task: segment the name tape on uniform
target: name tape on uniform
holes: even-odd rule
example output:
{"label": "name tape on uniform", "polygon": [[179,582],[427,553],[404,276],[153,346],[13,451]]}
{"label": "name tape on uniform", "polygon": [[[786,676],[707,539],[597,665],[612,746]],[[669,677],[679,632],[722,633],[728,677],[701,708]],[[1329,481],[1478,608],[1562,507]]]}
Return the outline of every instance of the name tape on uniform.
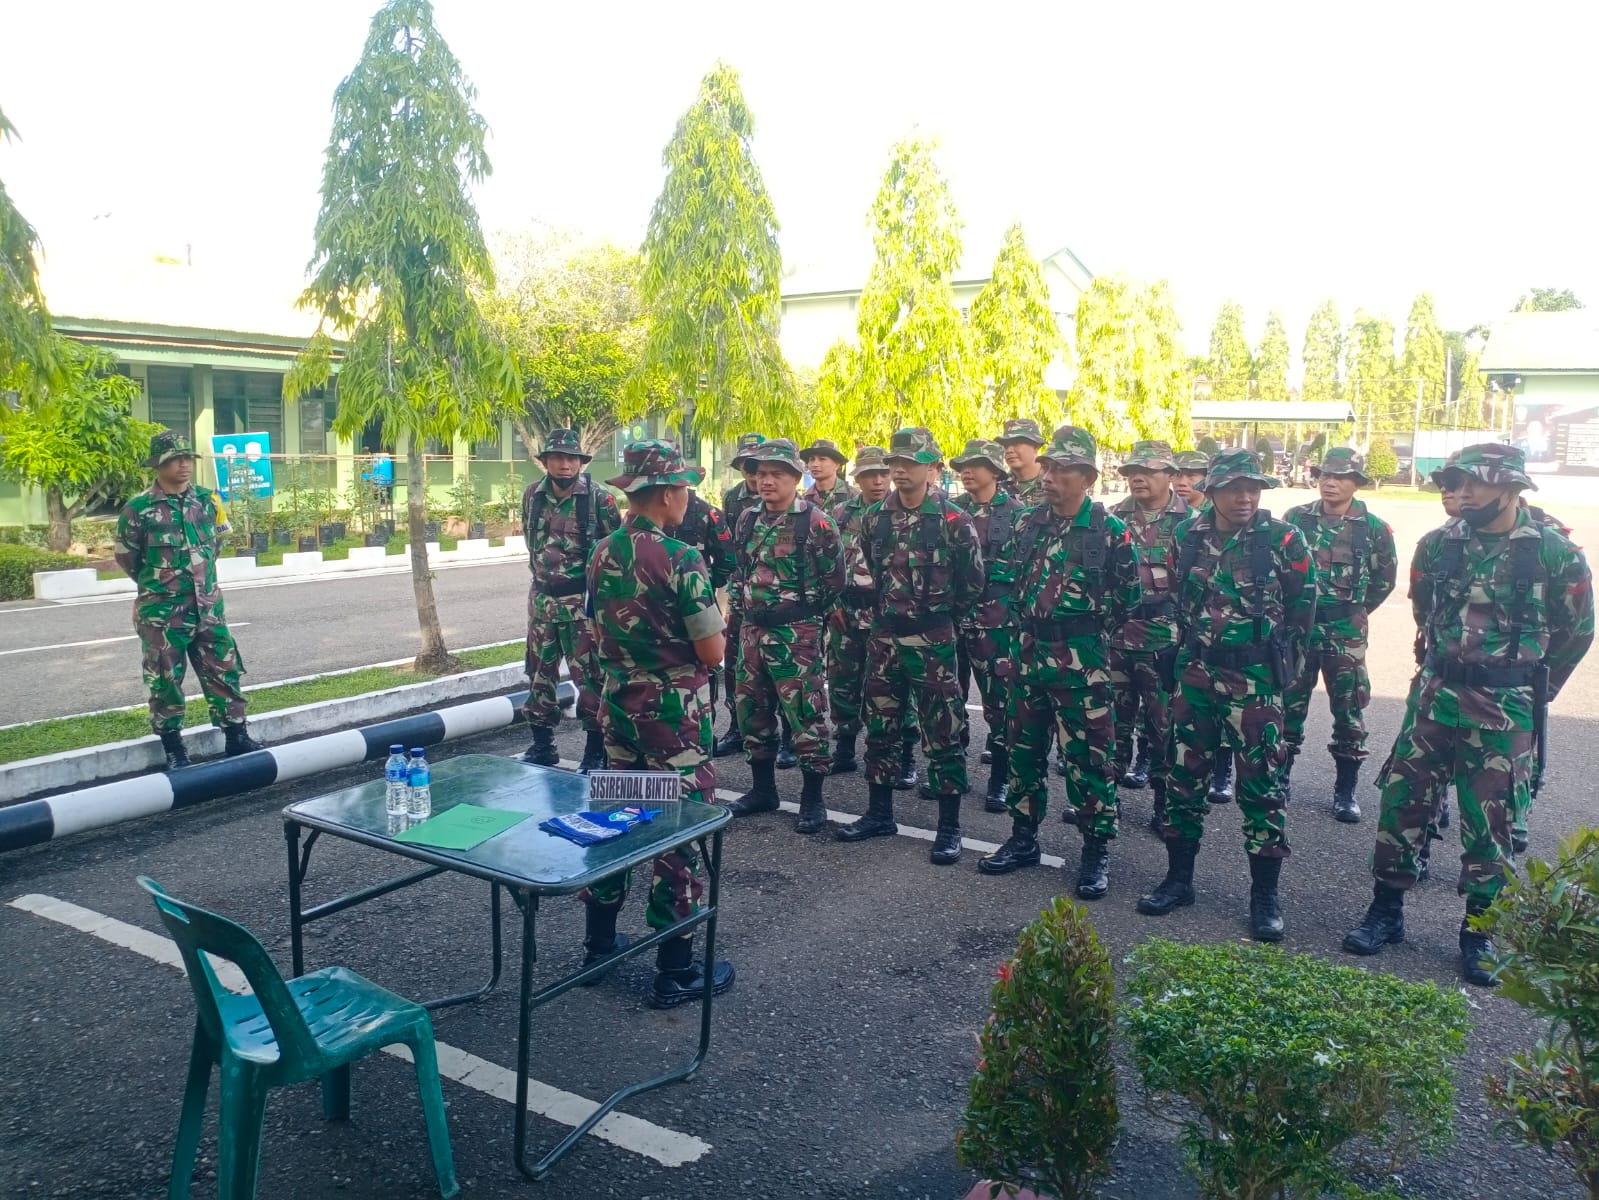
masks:
{"label": "name tape on uniform", "polygon": [[678,802],[682,794],[682,776],[675,772],[647,772],[602,770],[588,773],[590,805],[631,804],[643,805]]}

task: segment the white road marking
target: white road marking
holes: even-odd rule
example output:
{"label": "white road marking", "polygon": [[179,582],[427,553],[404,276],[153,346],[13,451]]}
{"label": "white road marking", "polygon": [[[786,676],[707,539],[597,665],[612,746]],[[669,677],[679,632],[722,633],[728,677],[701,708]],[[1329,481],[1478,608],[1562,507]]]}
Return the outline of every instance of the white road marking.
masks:
{"label": "white road marking", "polygon": [[[184,970],[180,953],[170,938],[45,894],[25,894],[12,900],[9,906],[95,937],[178,971]],[[614,1110],[595,1127],[591,1135],[668,1167],[682,1166],[702,1159],[713,1147],[703,1140]],[[438,1041],[436,1054],[442,1076],[491,1097],[515,1104],[515,1071]],[[528,1111],[569,1127],[577,1127],[597,1106],[594,1100],[529,1079]],[[250,990],[242,973],[233,964],[212,960],[220,984],[240,995]],[[410,1063],[409,1051],[401,1046],[387,1047],[384,1052]]]}
{"label": "white road marking", "polygon": [[[40,646],[32,646],[0,651],[0,656],[76,648],[120,642],[138,639],[136,634]],[[251,622],[229,622],[229,629],[245,628]]]}

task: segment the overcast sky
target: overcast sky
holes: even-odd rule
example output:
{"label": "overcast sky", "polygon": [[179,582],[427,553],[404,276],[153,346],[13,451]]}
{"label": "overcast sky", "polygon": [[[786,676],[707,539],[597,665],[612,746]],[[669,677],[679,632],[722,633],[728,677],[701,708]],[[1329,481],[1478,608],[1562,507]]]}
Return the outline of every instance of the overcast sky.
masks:
{"label": "overcast sky", "polygon": [[[894,142],[914,127],[938,137],[972,257],[990,256],[1010,220],[1022,220],[1036,254],[1069,245],[1092,271],[1171,280],[1191,353],[1204,351],[1217,306],[1229,296],[1244,303],[1252,344],[1270,307],[1284,311],[1296,357],[1309,311],[1331,295],[1347,324],[1357,305],[1387,313],[1401,329],[1413,294],[1430,288],[1446,328],[1494,318],[1531,285],[1569,287],[1599,305],[1594,55],[1599,6],[1591,3],[957,4],[806,3],[545,4],[436,0],[438,24],[479,90],[495,171],[477,195],[487,230],[524,228],[538,220],[636,246],[661,181],[660,152],[704,72],[718,57],[738,67],[757,121],[756,152],[782,223],[786,266],[859,287],[870,259],[865,216]],[[291,295],[308,260],[333,88],[357,60],[375,0],[281,0],[268,7],[222,2],[11,4],[0,40],[0,103],[25,140],[0,148],[0,177],[59,261],[106,252],[176,254],[239,265],[240,285]]]}

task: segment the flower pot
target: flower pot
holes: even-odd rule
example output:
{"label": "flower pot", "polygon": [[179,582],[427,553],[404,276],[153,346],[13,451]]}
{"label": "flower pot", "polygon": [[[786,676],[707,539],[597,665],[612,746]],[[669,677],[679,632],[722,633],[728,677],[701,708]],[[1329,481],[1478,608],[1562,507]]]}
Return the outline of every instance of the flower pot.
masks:
{"label": "flower pot", "polygon": [[253,558],[258,555],[258,549],[255,545],[249,546],[242,546],[234,548],[234,557],[241,558]]}
{"label": "flower pot", "polygon": [[334,540],[336,541],[344,539],[347,534],[347,524],[344,522],[331,522],[330,528],[333,530]]}
{"label": "flower pot", "polygon": [[264,532],[254,532],[251,536],[251,547],[254,552],[258,553],[266,551],[270,545],[270,539],[268,533]]}
{"label": "flower pot", "polygon": [[303,535],[298,537],[298,550],[302,553],[313,552],[319,549],[318,538],[315,536],[309,536]]}
{"label": "flower pot", "polygon": [[434,521],[425,522],[424,528],[426,541],[437,541],[441,534],[441,523]]}
{"label": "flower pot", "polygon": [[384,520],[378,522],[375,526],[375,531],[384,535],[386,539],[392,539],[395,533],[396,526],[394,521],[390,520]]}
{"label": "flower pot", "polygon": [[469,537],[472,539],[482,539],[486,538],[486,523],[479,522],[471,525],[469,529]]}
{"label": "flower pot", "polygon": [[288,546],[294,544],[294,533],[290,530],[275,530],[272,536],[273,544],[281,546]]}
{"label": "flower pot", "polygon": [[389,538],[380,530],[369,532],[364,535],[364,545],[367,547],[377,547],[386,546]]}
{"label": "flower pot", "polygon": [[318,526],[317,534],[318,542],[321,547],[327,547],[332,545],[337,539],[333,524],[323,524]]}

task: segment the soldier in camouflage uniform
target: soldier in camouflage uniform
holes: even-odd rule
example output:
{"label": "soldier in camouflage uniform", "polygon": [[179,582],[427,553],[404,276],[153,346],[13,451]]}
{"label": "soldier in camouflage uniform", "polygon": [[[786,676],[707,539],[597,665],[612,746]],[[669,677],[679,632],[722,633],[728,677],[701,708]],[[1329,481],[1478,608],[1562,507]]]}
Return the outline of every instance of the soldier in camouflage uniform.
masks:
{"label": "soldier in camouflage uniform", "polygon": [[[722,689],[730,723],[727,733],[715,741],[713,752],[715,757],[724,757],[743,750],[743,737],[738,724],[735,701],[737,678],[737,658],[741,627],[739,585],[735,558],[733,574],[727,584],[728,605],[727,658],[722,667]],[[747,431],[739,436],[731,465],[743,473],[743,479],[724,494],[722,508],[729,531],[736,529],[744,508],[758,506],[760,501],[755,489],[755,465],[750,453],[766,439],[762,434]]]}
{"label": "soldier in camouflage uniform", "polygon": [[1172,481],[1172,490],[1193,510],[1197,510],[1203,504],[1203,493],[1194,489],[1202,485],[1209,470],[1211,456],[1201,451],[1193,450],[1179,452],[1174,455],[1175,471]]}
{"label": "soldier in camouflage uniform", "polygon": [[213,492],[192,482],[196,455],[186,438],[171,430],[154,435],[145,465],[156,470],[153,486],[130,499],[119,514],[115,542],[115,560],[137,587],[133,623],[141,644],[143,677],[148,691],[151,728],[160,739],[169,772],[190,765],[181,735],[186,703],[182,687],[188,663],[193,663],[214,724],[224,732],[226,754],[232,756],[260,749],[246,729],[246,700],[241,689],[242,661],[226,622],[223,598],[217,581],[215,561],[226,526]]}
{"label": "soldier in camouflage uniform", "polygon": [[1282,693],[1301,668],[1312,628],[1316,598],[1315,567],[1300,531],[1259,508],[1261,490],[1278,486],[1278,480],[1261,472],[1259,457],[1249,450],[1228,450],[1216,455],[1204,487],[1212,506],[1178,528],[1175,539],[1180,641],[1171,719],[1173,732],[1165,831],[1168,866],[1166,877],[1137,907],[1146,915],[1161,915],[1194,902],[1193,871],[1206,813],[1206,788],[1217,753],[1237,757],[1237,796],[1251,872],[1250,931],[1256,940],[1278,941],[1284,934],[1277,887],[1282,863],[1290,852],[1281,795],[1274,783],[1283,753]]}
{"label": "soldier in camouflage uniform", "polygon": [[878,604],[871,631],[865,701],[868,717],[866,771],[869,787],[869,813],[837,832],[838,839],[851,842],[896,833],[892,796],[905,708],[915,707],[932,791],[938,800],[939,820],[930,859],[939,866],[957,862],[961,851],[959,805],[967,786],[962,738],[966,723],[965,704],[957,689],[956,621],[978,604],[985,582],[981,551],[971,519],[932,487],[940,472],[943,456],[929,430],[914,426],[896,431],[886,457],[895,491],[865,512],[864,532],[856,551],[877,588]]}
{"label": "soldier in camouflage uniform", "polygon": [[522,761],[552,767],[560,762],[553,738],[561,716],[556,693],[561,659],[567,662],[572,682],[578,688],[577,714],[587,736],[580,771],[604,768],[603,740],[597,718],[599,675],[589,624],[584,614],[585,568],[593,545],[621,524],[615,500],[595,484],[583,468],[593,457],[582,450],[577,430],[552,429],[538,457],[547,474],[523,492],[521,511],[530,569],[526,665],[530,691],[523,711],[534,738]]}
{"label": "soldier in camouflage uniform", "polygon": [[743,511],[735,536],[743,603],[737,710],[754,781],[751,791],[728,806],[736,817],[775,810],[780,806],[775,783],[780,714],[786,718],[804,780],[796,831],[815,834],[826,825],[821,785],[830,768],[823,650],[823,624],[844,590],[844,564],[838,527],[822,508],[797,494],[803,471],[793,441],[774,438],[756,448],[757,485],[763,504]]}
{"label": "soldier in camouflage uniform", "polygon": [[[1177,645],[1177,631],[1172,573],[1175,563],[1173,546],[1176,527],[1191,516],[1187,503],[1172,490],[1176,461],[1168,443],[1141,439],[1118,470],[1128,481],[1130,495],[1111,510],[1127,527],[1138,556],[1142,599],[1128,621],[1113,632],[1108,663],[1116,710],[1116,763],[1121,785],[1135,790],[1150,785],[1154,798],[1151,826],[1158,833],[1165,823],[1170,698]],[[1138,749],[1134,758],[1135,730]]]}
{"label": "soldier in camouflage uniform", "polygon": [[[827,663],[829,702],[834,722],[835,745],[831,774],[857,771],[856,743],[862,728],[862,701],[870,626],[876,603],[875,585],[866,570],[864,557],[856,553],[864,528],[864,512],[887,495],[889,488],[889,470],[882,447],[864,446],[857,451],[854,474],[858,494],[836,506],[831,515],[838,526],[846,565],[845,585],[839,601],[828,622]],[[847,573],[853,568],[859,577]]]}
{"label": "soldier in camouflage uniform", "polygon": [[1011,603],[1018,629],[1017,674],[1010,689],[1007,736],[1010,753],[1009,801],[1012,811],[1012,835],[999,849],[979,861],[979,871],[999,875],[1040,862],[1037,831],[1046,809],[1048,757],[1051,733],[1056,731],[1068,767],[1067,788],[1083,838],[1077,892],[1082,899],[1101,899],[1108,889],[1108,845],[1118,832],[1113,750],[1115,727],[1107,656],[1110,634],[1136,611],[1141,596],[1136,553],[1125,525],[1088,496],[1098,476],[1097,446],[1088,431],[1063,424],[1044,453],[1046,503],[1028,511],[1008,541],[997,574],[1011,584]]}
{"label": "soldier in camouflage uniform", "polygon": [[1025,509],[1044,504],[1042,465],[1038,462],[1039,452],[1048,443],[1036,421],[1028,418],[1012,418],[1005,421],[1003,432],[994,440],[1004,447],[1005,460],[1011,471],[1006,486]]}
{"label": "soldier in camouflage uniform", "polygon": [[1591,574],[1582,552],[1556,530],[1537,523],[1519,504],[1519,492],[1532,486],[1520,449],[1490,442],[1464,448],[1448,471],[1460,494],[1460,517],[1420,543],[1411,568],[1413,609],[1427,629],[1425,660],[1389,760],[1379,780],[1383,798],[1373,859],[1374,898],[1362,923],[1344,938],[1345,950],[1366,956],[1404,938],[1403,898],[1418,877],[1418,857],[1435,817],[1440,789],[1452,776],[1457,796],[1463,852],[1458,889],[1467,901],[1459,938],[1464,978],[1474,984],[1491,987],[1494,952],[1488,937],[1470,927],[1468,918],[1483,913],[1499,892],[1514,853],[1511,843],[1512,816],[1535,770],[1536,730],[1545,717],[1539,699],[1555,697],[1590,647],[1595,632]]}
{"label": "soldier in camouflage uniform", "polygon": [[[1005,736],[1009,683],[1014,674],[1017,631],[1009,604],[1010,584],[996,575],[1002,551],[1025,510],[1021,502],[1001,486],[1007,475],[1005,449],[992,440],[970,439],[963,453],[952,460],[952,466],[960,473],[965,491],[952,502],[972,516],[989,576],[980,604],[960,622],[961,679],[966,679],[968,670],[976,676],[985,722],[989,730],[986,749],[991,763],[984,808],[991,812],[1007,812],[1008,753]],[[960,689],[963,700],[967,694],[965,686]]]}
{"label": "soldier in camouflage uniform", "polygon": [[[599,541],[587,566],[587,582],[597,658],[603,671],[600,717],[608,760],[619,770],[677,771],[683,778],[683,800],[714,803],[716,772],[710,756],[713,717],[710,701],[710,673],[722,659],[724,623],[703,559],[695,548],[665,535],[664,529],[683,525],[690,486],[699,483],[703,473],[686,465],[676,447],[660,440],[628,444],[624,452],[624,473],[607,481],[628,496],[624,526]],[[694,849],[684,846],[655,860],[646,920],[651,929],[663,929],[697,912],[702,888]],[[659,943],[651,1002],[656,1007],[670,1007],[702,997],[705,968],[693,959],[691,934]],[[585,892],[587,966],[626,948],[628,939],[616,931],[617,917],[630,883],[627,874],[604,879]],[[734,970],[727,962],[712,964],[713,990],[720,994],[734,983]]]}
{"label": "soldier in camouflage uniform", "polygon": [[842,473],[850,460],[834,441],[819,438],[799,452],[800,459],[813,478],[813,484],[804,493],[804,498],[830,515],[842,504],[858,494]]}
{"label": "soldier in camouflage uniform", "polygon": [[1290,798],[1291,770],[1304,742],[1304,726],[1318,678],[1325,680],[1333,722],[1333,736],[1328,748],[1335,761],[1334,815],[1342,823],[1357,823],[1362,815],[1354,793],[1362,760],[1366,757],[1364,711],[1371,697],[1366,661],[1368,617],[1387,599],[1396,584],[1397,558],[1392,529],[1354,497],[1355,490],[1372,482],[1363,472],[1363,458],[1349,447],[1334,447],[1309,471],[1320,487],[1321,499],[1289,509],[1283,519],[1300,529],[1315,560],[1318,595],[1315,625],[1304,669],[1284,694],[1286,758],[1279,777],[1285,804]]}

